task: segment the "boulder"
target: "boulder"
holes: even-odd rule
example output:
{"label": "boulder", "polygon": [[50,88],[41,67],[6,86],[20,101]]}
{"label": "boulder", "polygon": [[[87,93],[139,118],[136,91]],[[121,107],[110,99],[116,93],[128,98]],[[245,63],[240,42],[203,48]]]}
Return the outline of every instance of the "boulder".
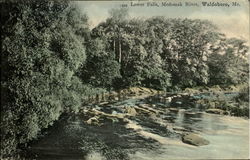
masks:
{"label": "boulder", "polygon": [[185,143],[193,145],[198,146],[208,145],[209,143],[209,141],[195,134],[191,133],[186,135],[185,134],[182,138],[182,141]]}
{"label": "boulder", "polygon": [[226,111],[220,109],[216,109],[212,108],[211,109],[207,109],[206,111],[207,113],[218,114],[223,115],[221,114],[226,114]]}
{"label": "boulder", "polygon": [[125,112],[131,116],[136,116],[137,113],[135,109],[132,107],[127,106],[125,109]]}

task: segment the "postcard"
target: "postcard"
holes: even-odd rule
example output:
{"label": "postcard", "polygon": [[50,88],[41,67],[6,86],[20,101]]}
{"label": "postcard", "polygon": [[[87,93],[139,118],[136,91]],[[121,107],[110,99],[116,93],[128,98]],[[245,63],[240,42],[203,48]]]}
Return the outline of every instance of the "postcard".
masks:
{"label": "postcard", "polygon": [[250,39],[249,20],[249,1],[245,0],[168,0],[86,1],[30,1],[1,1],[1,133],[1,152],[0,159],[35,159],[51,160],[55,159],[72,160],[152,160],[185,159],[249,159],[249,46]]}

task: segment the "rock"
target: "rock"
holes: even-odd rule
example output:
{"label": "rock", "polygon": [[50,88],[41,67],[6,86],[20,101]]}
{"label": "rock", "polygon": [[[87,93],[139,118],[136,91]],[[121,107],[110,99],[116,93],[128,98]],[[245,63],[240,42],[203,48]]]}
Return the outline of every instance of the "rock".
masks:
{"label": "rock", "polygon": [[92,117],[85,122],[90,125],[92,124],[97,125],[99,124],[99,122],[98,117],[94,116],[95,117]]}
{"label": "rock", "polygon": [[137,112],[137,113],[142,114],[146,114],[151,117],[155,117],[157,113],[158,114],[159,113],[155,110],[151,108],[152,109],[146,108],[144,108],[140,106],[134,106],[134,107]]}
{"label": "rock", "polygon": [[166,102],[171,102],[172,101],[172,97],[169,97],[165,98]]}
{"label": "rock", "polygon": [[106,123],[108,121],[106,120],[111,120],[112,123],[116,123],[119,122],[119,119],[114,117],[102,117],[105,118]]}
{"label": "rock", "polygon": [[159,91],[152,89],[141,87],[132,87],[118,91],[122,94],[125,95],[136,95],[151,94],[155,94],[159,92]]}
{"label": "rock", "polygon": [[207,104],[207,100],[203,99],[200,99],[196,101],[196,103],[201,104]]}
{"label": "rock", "polygon": [[118,114],[117,113],[116,111],[112,111],[113,116],[114,114]]}
{"label": "rock", "polygon": [[215,102],[210,102],[208,104],[210,109],[211,108],[215,108],[216,104],[215,106]]}
{"label": "rock", "polygon": [[170,111],[174,112],[178,112],[180,110],[177,108],[169,108]]}
{"label": "rock", "polygon": [[190,96],[192,94],[188,93],[180,93],[181,96]]}
{"label": "rock", "polygon": [[226,114],[226,111],[220,109],[216,109],[212,108],[211,109],[207,109],[206,111],[207,113],[218,114],[223,115],[221,114]]}
{"label": "rock", "polygon": [[105,102],[107,101],[99,103],[99,105],[104,105],[109,104],[109,102]]}
{"label": "rock", "polygon": [[164,99],[165,98],[161,96],[159,97],[160,101]]}
{"label": "rock", "polygon": [[196,115],[196,113],[194,112],[185,112],[186,115]]}
{"label": "rock", "polygon": [[[123,120],[126,115],[121,113],[117,113],[117,114],[113,116],[115,118],[122,120]],[[108,115],[106,116],[113,117],[111,116]]]}
{"label": "rock", "polygon": [[209,141],[195,134],[191,133],[186,135],[185,134],[182,138],[182,141],[185,143],[193,145],[198,146],[208,145],[209,143]]}
{"label": "rock", "polygon": [[190,132],[191,131],[182,127],[173,127],[173,130],[178,131],[186,132]]}
{"label": "rock", "polygon": [[102,109],[97,105],[96,104],[94,108],[98,110]]}
{"label": "rock", "polygon": [[131,107],[127,106],[125,110],[125,112],[131,116],[136,116],[137,113],[135,109]]}
{"label": "rock", "polygon": [[[112,119],[117,119],[118,121],[120,120],[122,121],[126,115],[126,114],[119,113],[115,112],[117,113],[114,112],[114,114],[110,114],[100,111],[99,111],[95,109],[91,109],[93,110],[89,110],[88,113],[91,114],[95,115],[96,118],[97,116],[99,121],[99,118],[104,119],[110,119],[114,120]],[[90,119],[88,120],[90,124],[94,119],[93,120]]]}
{"label": "rock", "polygon": [[199,90],[192,88],[187,88],[183,91],[186,93],[199,93]]}
{"label": "rock", "polygon": [[149,105],[150,104],[140,104],[138,107],[148,110],[150,112],[155,113],[153,114],[158,114],[158,110],[157,110],[153,108],[152,107],[155,107],[157,106],[154,104],[152,106],[151,108]]}
{"label": "rock", "polygon": [[183,104],[181,103],[183,102],[179,101],[174,102],[177,104]]}

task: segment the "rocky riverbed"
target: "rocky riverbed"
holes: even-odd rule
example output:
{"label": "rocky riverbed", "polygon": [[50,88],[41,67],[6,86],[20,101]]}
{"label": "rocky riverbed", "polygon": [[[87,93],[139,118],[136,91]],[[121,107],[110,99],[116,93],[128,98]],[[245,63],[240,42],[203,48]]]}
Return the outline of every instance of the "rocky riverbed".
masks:
{"label": "rocky riverbed", "polygon": [[207,106],[196,101],[205,95],[193,94],[173,94],[159,95],[155,93],[151,94],[126,98],[122,100],[116,99],[112,101],[86,105],[76,114],[68,114],[62,115],[60,120],[51,127],[43,132],[39,139],[29,144],[28,150],[23,154],[27,159],[31,158],[36,159],[80,159],[84,160],[97,159],[115,159],[119,160],[128,159],[155,159],[159,160],[169,158],[173,159],[184,158],[206,158],[247,158],[249,146],[248,143],[248,120],[241,118],[228,116],[216,110],[220,114],[210,114],[216,111],[207,110]]}

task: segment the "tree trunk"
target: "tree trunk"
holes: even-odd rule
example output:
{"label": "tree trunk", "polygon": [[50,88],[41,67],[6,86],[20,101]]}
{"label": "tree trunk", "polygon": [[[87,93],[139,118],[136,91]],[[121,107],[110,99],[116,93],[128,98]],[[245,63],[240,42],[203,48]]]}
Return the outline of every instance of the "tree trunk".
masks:
{"label": "tree trunk", "polygon": [[119,38],[119,58],[118,62],[121,63],[121,57],[122,59],[121,55],[122,57],[121,52],[121,42]]}

